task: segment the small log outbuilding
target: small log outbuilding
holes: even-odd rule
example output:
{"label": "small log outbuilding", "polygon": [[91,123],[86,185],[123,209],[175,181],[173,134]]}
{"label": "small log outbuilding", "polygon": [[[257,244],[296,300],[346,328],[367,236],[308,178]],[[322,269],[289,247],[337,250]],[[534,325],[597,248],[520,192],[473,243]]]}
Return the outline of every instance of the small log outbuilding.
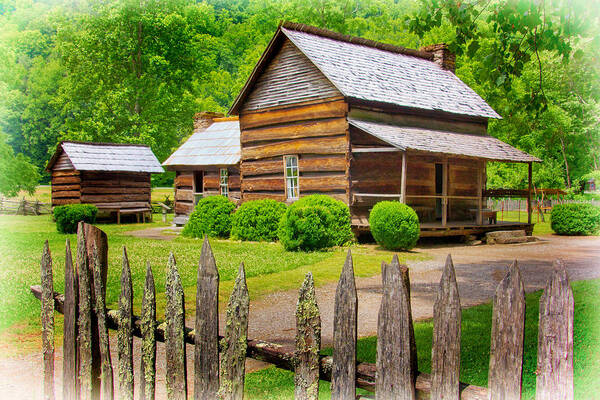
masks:
{"label": "small log outbuilding", "polygon": [[150,148],[144,145],[105,143],[91,143],[64,141],[58,144],[56,151],[45,169],[52,174],[52,206],[83,203],[96,205],[101,213],[113,213],[119,223],[121,214],[133,214],[144,217],[151,213],[151,174],[165,172]]}
{"label": "small log outbuilding", "polygon": [[238,117],[223,118],[222,114],[205,112],[196,114],[194,124],[194,133],[162,164],[167,170],[176,171],[175,184],[175,224],[184,224],[199,199],[206,196],[223,195],[228,197],[235,202],[240,201],[240,174],[239,170],[240,152],[240,133]]}
{"label": "small log outbuilding", "polygon": [[531,163],[541,161],[487,134],[488,119],[501,118],[485,101],[454,74],[454,57],[443,44],[414,50],[341,34],[301,24],[283,23],[279,27],[231,109],[230,114],[239,116],[241,135],[241,201],[268,198],[290,202],[304,195],[323,193],[339,199],[350,206],[353,226],[357,230],[368,229],[369,210],[377,201],[397,199],[416,210],[422,222],[421,236],[460,235],[500,229],[532,229],[530,215],[528,223],[496,224],[493,212],[483,207],[486,196],[486,164],[491,161],[522,163],[529,164],[529,190],[509,192],[529,198],[531,203]]}

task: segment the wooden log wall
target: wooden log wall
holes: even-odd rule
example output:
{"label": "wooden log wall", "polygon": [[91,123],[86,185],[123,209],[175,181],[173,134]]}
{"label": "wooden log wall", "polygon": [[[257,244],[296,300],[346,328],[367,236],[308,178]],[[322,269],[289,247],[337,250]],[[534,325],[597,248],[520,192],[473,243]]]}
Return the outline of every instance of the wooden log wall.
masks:
{"label": "wooden log wall", "polygon": [[[199,171],[204,171],[203,182],[203,189],[194,188],[194,171],[186,170],[176,171],[176,175],[174,183],[175,197],[175,215],[188,215],[193,211],[194,205],[194,191],[201,192],[206,196],[216,195],[220,194],[220,167],[209,167]],[[229,198],[237,202],[241,198],[240,187],[240,170],[238,166],[227,166],[229,178]]]}
{"label": "wooden log wall", "polygon": [[284,166],[284,155],[297,155],[299,167],[299,184],[300,196],[318,193],[326,194],[349,204],[349,162],[348,157],[349,139],[348,124],[346,118],[347,106],[344,101],[335,100],[322,103],[285,108],[264,112],[242,113],[240,119],[242,154],[241,172],[242,180],[241,188],[243,201],[269,198],[281,201],[286,201]]}
{"label": "wooden log wall", "polygon": [[[478,175],[482,173],[483,165],[481,161],[477,160],[454,158],[448,159],[448,194],[451,196],[477,196]],[[448,220],[463,221],[472,220],[474,215],[468,210],[477,208],[478,202],[476,199],[449,199]]]}
{"label": "wooden log wall", "polygon": [[79,171],[71,170],[53,170],[52,173],[51,184],[52,196],[52,206],[81,203],[81,177]]}

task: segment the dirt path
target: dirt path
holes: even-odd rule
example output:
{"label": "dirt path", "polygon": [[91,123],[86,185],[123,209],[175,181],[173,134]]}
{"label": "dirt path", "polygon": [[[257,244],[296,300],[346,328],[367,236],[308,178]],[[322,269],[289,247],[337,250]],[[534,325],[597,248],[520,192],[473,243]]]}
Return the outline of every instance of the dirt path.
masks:
{"label": "dirt path", "polygon": [[[456,245],[430,246],[414,250],[434,255],[432,260],[410,264],[411,300],[413,315],[416,320],[431,317],[435,291],[446,256],[451,253],[454,261],[462,306],[466,307],[486,302],[492,297],[495,287],[505,274],[508,266],[514,259],[518,260],[527,292],[543,288],[552,268],[552,261],[558,258],[564,259],[571,281],[600,277],[600,237],[545,237],[543,242],[521,245],[470,246]],[[296,289],[272,294],[251,303],[249,337],[280,343],[294,344]],[[2,360],[0,364],[0,399],[41,398],[41,358],[39,354]],[[381,276],[356,279],[359,301],[359,336],[370,336],[376,333],[377,314],[381,296]],[[336,284],[332,283],[316,289],[322,320],[323,346],[331,345],[334,295]],[[159,345],[157,357],[158,372],[157,387],[157,398],[164,398],[164,347]],[[251,371],[261,368],[265,364],[249,359],[246,367]],[[58,349],[56,367],[57,378],[62,374],[62,354]],[[192,371],[193,348],[188,345],[188,371]],[[135,360],[139,360],[139,341],[136,341]],[[193,320],[187,320],[187,326],[193,326]],[[221,321],[221,332],[225,325]]]}

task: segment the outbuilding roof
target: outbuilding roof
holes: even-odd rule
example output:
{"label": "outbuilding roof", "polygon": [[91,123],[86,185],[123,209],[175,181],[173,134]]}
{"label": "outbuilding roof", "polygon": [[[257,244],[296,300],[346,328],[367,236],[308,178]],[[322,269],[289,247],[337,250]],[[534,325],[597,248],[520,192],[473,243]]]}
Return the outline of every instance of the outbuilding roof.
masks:
{"label": "outbuilding roof", "polygon": [[268,62],[281,35],[287,37],[323,74],[347,99],[382,104],[475,117],[490,118],[501,118],[478,94],[463,82],[453,73],[444,69],[433,61],[431,53],[403,48],[386,44],[339,34],[321,29],[300,24],[282,23],[272,41],[244,88],[232,106],[230,113],[236,114],[245,97],[249,94],[256,79],[255,75],[260,73]]}
{"label": "outbuilding roof", "polygon": [[98,143],[83,142],[63,141],[58,145],[55,153],[48,163],[46,169],[50,171],[62,153],[66,154],[74,169],[82,171],[97,171],[130,172],[163,173],[164,170],[149,146],[136,144]]}
{"label": "outbuilding roof", "polygon": [[541,162],[541,160],[488,135],[480,135],[434,130],[416,127],[408,127],[354,119],[349,119],[349,124],[380,139],[394,147],[403,150],[412,150],[485,159],[491,161],[520,162]]}
{"label": "outbuilding roof", "polygon": [[208,166],[215,166],[236,165],[240,160],[241,154],[239,121],[235,118],[216,118],[212,124],[206,129],[197,129],[188,140],[181,145],[163,164],[166,168],[178,166],[195,166],[199,167]]}

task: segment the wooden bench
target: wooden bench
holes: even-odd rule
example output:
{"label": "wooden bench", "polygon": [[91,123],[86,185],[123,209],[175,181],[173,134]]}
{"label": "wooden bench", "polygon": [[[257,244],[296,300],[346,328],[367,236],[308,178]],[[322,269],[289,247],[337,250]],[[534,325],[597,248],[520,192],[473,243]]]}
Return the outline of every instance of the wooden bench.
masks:
{"label": "wooden bench", "polygon": [[476,223],[478,220],[478,213],[481,212],[481,219],[482,221],[486,221],[490,224],[497,224],[497,211],[496,211],[489,209],[472,209],[468,210],[473,214],[474,214],[474,219]]}
{"label": "wooden bench", "polygon": [[147,218],[150,219],[152,211],[150,203],[144,202],[124,202],[120,203],[104,203],[96,204],[97,208],[101,211],[111,212],[115,212],[117,216],[117,224],[120,224],[121,215],[136,214],[136,222],[139,223],[140,221],[140,215],[142,218],[142,222],[145,223]]}

